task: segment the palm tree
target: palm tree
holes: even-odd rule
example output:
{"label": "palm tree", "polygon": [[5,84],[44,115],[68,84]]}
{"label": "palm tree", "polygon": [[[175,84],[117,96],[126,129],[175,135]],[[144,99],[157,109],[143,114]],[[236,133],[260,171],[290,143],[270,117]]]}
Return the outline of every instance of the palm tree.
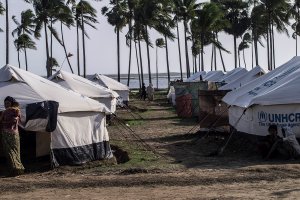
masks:
{"label": "palm tree", "polygon": [[[28,9],[28,10],[22,12],[21,15],[21,22],[19,22],[16,18],[16,16],[13,16],[12,18],[14,22],[17,26],[17,28],[12,31],[12,33],[13,37],[16,33],[18,35],[18,39],[14,42],[16,47],[19,46],[15,44],[18,44],[24,42],[28,44],[30,43],[30,39],[32,41],[30,37],[26,38],[26,35],[20,38],[23,40],[18,40],[22,34],[24,35],[25,33],[30,35],[34,34],[35,28],[35,16],[32,10]],[[28,71],[27,52],[25,45],[23,45],[23,48],[25,56],[25,63],[26,71]]]}
{"label": "palm tree", "polygon": [[276,64],[275,61],[275,51],[274,30],[274,26],[277,30],[277,32],[281,33],[286,33],[288,36],[288,31],[285,25],[289,25],[289,21],[290,15],[289,11],[291,10],[291,7],[288,0],[261,0],[261,5],[260,5],[264,10],[264,14],[260,17],[267,20],[267,46],[268,60],[269,70],[270,70],[274,69]]}
{"label": "palm tree", "polygon": [[245,33],[241,42],[239,45],[238,49],[239,61],[239,67],[241,67],[240,60],[240,51],[243,51],[243,59],[245,67],[246,69],[247,67],[245,57],[245,55],[244,50],[250,47],[249,44],[250,42],[251,44],[251,35],[249,33]]}
{"label": "palm tree", "polygon": [[[196,10],[196,17],[192,22],[191,26],[194,33],[200,40],[198,43],[200,43],[201,63],[201,71],[204,71],[204,46],[211,44],[212,44],[218,48],[228,52],[229,51],[225,50],[217,39],[215,32],[220,31],[220,27],[219,26],[221,20],[222,22],[224,16],[217,4],[213,3],[204,3],[206,4],[202,4],[201,9]],[[226,24],[226,21],[222,23]],[[197,47],[199,49],[198,45],[195,48]]]}
{"label": "palm tree", "polygon": [[[155,43],[156,45],[156,76],[157,90],[158,88],[158,48],[163,48],[165,46],[164,39],[162,38],[158,38]],[[169,76],[168,77],[169,79]]]}
{"label": "palm tree", "polygon": [[[24,34],[19,35],[17,39],[14,42],[14,44],[18,52],[18,59],[19,69],[20,67],[20,51],[23,50],[24,50],[24,53],[26,49],[32,49],[36,50],[37,49],[35,43],[30,37],[28,34],[24,33]],[[27,56],[25,53],[25,57],[26,65],[27,63]],[[28,71],[27,65],[26,66],[26,71]]]}
{"label": "palm tree", "polygon": [[97,10],[93,8],[89,2],[84,0],[80,0],[80,1],[73,9],[75,13],[75,18],[77,30],[77,47],[78,67],[78,75],[80,75],[79,55],[79,29],[81,29],[82,33],[82,38],[83,58],[83,76],[86,77],[86,59],[85,40],[85,35],[89,38],[85,30],[85,25],[87,25],[95,29],[96,29],[95,25],[93,24],[98,23],[98,22],[96,18],[97,17],[96,12],[97,14]]}
{"label": "palm tree", "polygon": [[4,1],[6,2],[6,7],[5,9],[6,13],[6,64],[9,64],[9,7],[8,0]]}
{"label": "palm tree", "polygon": [[120,32],[122,29],[122,28],[126,26],[128,21],[127,17],[128,9],[128,5],[126,1],[122,0],[118,0],[114,1],[110,1],[111,8],[107,7],[103,7],[102,10],[102,15],[105,15],[107,18],[108,23],[115,27],[115,31],[117,34],[117,54],[118,72],[118,81],[120,82],[120,36]]}
{"label": "palm tree", "polygon": [[[0,15],[3,15],[5,11],[5,10],[2,3],[0,1]],[[0,32],[4,32],[3,31],[0,27]]]}
{"label": "palm tree", "polygon": [[195,15],[195,11],[199,5],[199,4],[195,3],[198,1],[196,0],[174,0],[174,5],[179,9],[178,12],[178,17],[179,15],[181,19],[183,19],[185,39],[185,47],[186,61],[186,65],[187,77],[191,76],[190,75],[190,66],[189,61],[188,46],[188,42],[187,44],[188,39],[187,35],[189,31],[189,21],[193,19]]}
{"label": "palm tree", "polygon": [[237,66],[237,38],[241,37],[246,31],[249,28],[250,24],[250,19],[248,15],[248,2],[246,2],[242,0],[221,0],[217,1],[222,7],[225,13],[225,18],[229,21],[230,25],[231,26],[224,29],[228,34],[233,35],[234,41],[234,57],[235,69]]}

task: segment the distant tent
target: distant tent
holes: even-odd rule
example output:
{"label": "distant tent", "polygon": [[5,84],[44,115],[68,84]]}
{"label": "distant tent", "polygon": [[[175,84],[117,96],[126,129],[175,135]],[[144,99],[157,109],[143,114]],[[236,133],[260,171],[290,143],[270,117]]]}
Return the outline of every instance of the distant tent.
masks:
{"label": "distant tent", "polygon": [[227,83],[231,83],[230,82],[235,80],[246,74],[248,71],[244,68],[236,68],[234,69],[229,72],[225,74],[219,82]]}
{"label": "distant tent", "polygon": [[107,88],[93,82],[80,76],[61,70],[58,70],[54,75],[49,78],[48,79],[68,89],[70,89],[78,93],[96,100],[106,105],[110,110],[113,114],[116,110],[116,106],[117,102],[116,98],[120,96],[115,92]]}
{"label": "distant tent", "polygon": [[222,100],[231,106],[229,110],[229,122],[239,131],[256,135],[266,135],[269,124],[276,124],[280,126],[291,126],[298,138],[300,134],[300,57],[295,57],[281,66],[270,72],[239,88],[227,94]]}
{"label": "distant tent", "polygon": [[88,76],[88,79],[98,84],[102,85],[102,86],[110,89],[118,93],[121,98],[122,98],[124,102],[128,102],[129,100],[129,88],[125,85],[115,80],[104,75],[99,74],[95,74],[95,75]]}
{"label": "distant tent", "polygon": [[222,78],[224,75],[225,74],[221,71],[209,71],[211,72],[207,72],[205,76],[204,75],[203,80],[208,81],[215,82],[219,82]]}
{"label": "distant tent", "polygon": [[190,78],[185,79],[184,82],[194,82],[203,80],[203,76],[207,75],[206,74],[206,72],[204,71],[200,71],[198,72],[197,72],[189,77]]}
{"label": "distant tent", "polygon": [[36,119],[34,123],[21,124],[26,131],[35,131],[36,146],[34,149],[37,157],[51,154],[51,161],[54,166],[63,165],[76,165],[85,163],[94,160],[103,159],[112,156],[109,142],[109,138],[105,122],[105,113],[109,112],[104,105],[96,101],[72,91],[66,89],[59,85],[48,80],[28,72],[9,65],[7,65],[0,69],[0,109],[4,109],[3,101],[6,96],[12,96],[20,103],[22,114],[22,122],[24,123],[29,119],[26,115],[28,112],[28,106],[37,103],[47,101],[53,101],[58,102],[59,106],[57,112],[57,124],[56,129],[52,132],[45,132],[45,128],[41,120]]}
{"label": "distant tent", "polygon": [[257,66],[248,72],[244,74],[238,78],[219,88],[219,90],[233,90],[245,85],[246,84],[265,74],[266,72],[259,66]]}

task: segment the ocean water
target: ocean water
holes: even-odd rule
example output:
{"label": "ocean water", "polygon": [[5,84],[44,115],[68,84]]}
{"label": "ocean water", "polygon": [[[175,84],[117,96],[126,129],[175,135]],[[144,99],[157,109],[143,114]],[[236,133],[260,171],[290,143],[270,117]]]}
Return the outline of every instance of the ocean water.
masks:
{"label": "ocean water", "polygon": [[[152,74],[152,83],[154,88],[163,89],[169,88],[168,87],[168,78],[166,73],[161,73],[159,74],[158,75],[158,79],[157,79],[155,74]],[[130,79],[129,86],[132,90],[133,89],[139,88],[139,79],[137,74],[132,74]],[[180,79],[180,73],[171,73],[170,76],[171,81],[172,81]],[[121,83],[127,85],[128,78],[127,74],[122,74],[121,77]],[[146,86],[146,88],[149,84],[149,79],[148,74],[145,74],[144,77],[144,82]],[[117,75],[113,74],[114,75],[107,75],[110,77],[116,80],[117,80]]]}

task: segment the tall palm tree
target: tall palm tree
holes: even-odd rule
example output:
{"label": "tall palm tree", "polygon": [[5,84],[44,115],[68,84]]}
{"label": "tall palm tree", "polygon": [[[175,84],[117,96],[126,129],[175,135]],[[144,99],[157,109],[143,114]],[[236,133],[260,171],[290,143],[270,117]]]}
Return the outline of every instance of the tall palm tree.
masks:
{"label": "tall palm tree", "polygon": [[249,33],[245,33],[241,42],[238,47],[239,63],[239,67],[241,67],[240,60],[240,51],[243,51],[243,59],[245,67],[246,69],[247,67],[245,58],[245,54],[244,50],[250,47],[249,45],[251,42],[251,35]]}
{"label": "tall palm tree", "polygon": [[[34,34],[35,28],[35,16],[32,10],[28,9],[28,10],[22,12],[21,15],[21,22],[18,21],[15,15],[12,18],[14,22],[17,26],[12,32],[13,37],[16,33],[17,34],[19,38],[14,42],[16,47],[21,43],[24,42],[28,44],[33,43],[30,41],[31,39],[28,35],[28,39],[26,36],[21,37],[21,40],[18,40],[22,34],[28,34],[30,35]],[[26,46],[27,45],[23,45],[23,48],[25,56],[25,63],[26,71],[28,71],[27,53]],[[31,47],[31,45],[28,46]]]}
{"label": "tall palm tree", "polygon": [[204,3],[206,4],[202,4],[201,9],[196,10],[196,15],[197,17],[192,21],[192,25],[191,26],[195,35],[200,39],[199,44],[200,42],[201,52],[200,50],[201,56],[201,71],[204,71],[204,46],[211,44],[223,50],[228,52],[228,51],[224,49],[216,37],[215,31],[219,31],[220,27],[218,26],[223,19],[224,16],[217,4],[213,3]]}
{"label": "tall palm tree", "polygon": [[122,0],[118,0],[114,1],[110,1],[110,8],[105,6],[105,7],[102,8],[102,14],[106,16],[107,18],[108,23],[115,27],[115,31],[117,35],[117,55],[118,73],[118,80],[120,83],[120,69],[121,71],[120,62],[120,31],[123,30],[121,29],[127,25],[128,21],[127,15],[128,11],[128,4],[126,1]]}
{"label": "tall palm tree", "polygon": [[[165,46],[164,39],[162,38],[158,38],[155,43],[156,45],[156,82],[157,88],[158,90],[158,84],[159,86],[158,79],[158,48],[163,48]],[[169,79],[169,76],[168,77]]]}
{"label": "tall palm tree", "polygon": [[6,13],[6,64],[9,64],[9,7],[8,0],[4,1],[6,2],[6,7],[5,9]]}
{"label": "tall palm tree", "polygon": [[265,18],[267,21],[267,46],[268,60],[269,70],[270,70],[274,69],[276,64],[275,59],[275,46],[274,31],[274,27],[276,28],[277,32],[282,33],[286,33],[288,36],[288,32],[287,27],[289,25],[289,21],[290,15],[289,10],[291,10],[291,7],[288,0],[261,0],[261,4],[260,6],[264,8],[264,13],[261,17],[261,18]]}
{"label": "tall palm tree", "polygon": [[190,66],[189,62],[188,45],[188,37],[187,35],[189,31],[189,21],[193,19],[195,15],[195,11],[199,5],[198,3],[197,5],[197,0],[174,0],[174,5],[179,9],[178,12],[178,16],[180,16],[183,20],[184,27],[184,31],[185,37],[184,35],[185,41],[185,47],[186,61],[186,65],[187,77],[191,76],[190,75]]}
{"label": "tall palm tree", "polygon": [[[77,56],[79,60],[79,29],[81,29],[82,38],[83,66],[83,76],[86,77],[86,57],[85,40],[85,36],[89,38],[87,34],[85,29],[85,25],[87,25],[93,28],[94,29],[96,29],[96,26],[94,24],[98,23],[97,18],[96,20],[97,14],[97,10],[94,8],[92,6],[89,2],[84,0],[80,0],[80,2],[72,8],[75,14],[75,18],[77,31]],[[78,73],[80,76],[80,66],[78,61]]]}
{"label": "tall palm tree", "polygon": [[[23,50],[24,50],[24,53],[26,49],[31,49],[35,50],[37,49],[35,43],[30,37],[28,34],[24,33],[20,35],[19,35],[17,39],[15,41],[14,39],[14,44],[18,52],[18,59],[19,69],[20,67],[20,51]],[[27,56],[25,53],[25,60],[27,64]],[[27,65],[26,67],[26,71],[28,71]]]}
{"label": "tall palm tree", "polygon": [[[0,15],[3,15],[5,11],[5,10],[2,3],[0,1]],[[0,27],[0,32],[4,32],[3,31]]]}
{"label": "tall palm tree", "polygon": [[233,35],[234,43],[234,57],[235,69],[237,66],[237,38],[241,37],[246,31],[249,27],[251,22],[248,13],[249,6],[248,2],[246,2],[242,0],[219,0],[218,2],[222,7],[226,14],[225,13],[225,18],[229,21],[230,25],[231,26],[224,29],[228,34]]}

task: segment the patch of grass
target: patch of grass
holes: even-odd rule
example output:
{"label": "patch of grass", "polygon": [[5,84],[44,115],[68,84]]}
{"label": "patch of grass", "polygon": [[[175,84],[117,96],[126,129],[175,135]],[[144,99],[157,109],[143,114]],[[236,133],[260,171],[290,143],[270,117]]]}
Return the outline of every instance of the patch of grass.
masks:
{"label": "patch of grass", "polygon": [[127,124],[130,126],[140,126],[144,124],[144,121],[142,120],[127,120],[126,123]]}

